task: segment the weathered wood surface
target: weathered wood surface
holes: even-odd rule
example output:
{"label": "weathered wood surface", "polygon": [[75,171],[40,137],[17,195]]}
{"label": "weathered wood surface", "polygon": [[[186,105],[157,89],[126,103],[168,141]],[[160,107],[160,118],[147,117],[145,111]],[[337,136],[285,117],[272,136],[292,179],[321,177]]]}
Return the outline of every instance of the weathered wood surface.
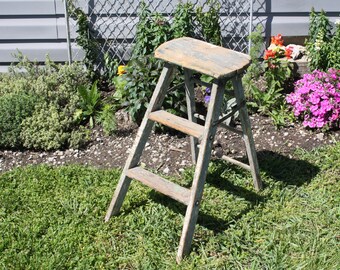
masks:
{"label": "weathered wood surface", "polygon": [[247,164],[244,163],[232,158],[225,155],[222,155],[221,159],[222,159],[228,162],[241,167],[249,171],[251,171],[251,167]]}
{"label": "weathered wood surface", "polygon": [[214,123],[219,117],[220,112],[223,100],[224,90],[226,81],[223,79],[218,80],[218,85],[214,83],[211,92],[211,99],[209,103],[204,129],[204,133],[202,139],[197,160],[191,191],[191,195],[185,216],[179,247],[176,260],[180,262],[185,255],[189,253],[196,223],[199,211],[200,202],[203,195],[203,191],[211,155],[212,145],[217,127]]}
{"label": "weathered wood surface", "polygon": [[151,113],[150,112],[149,119],[167,126],[199,139],[202,137],[204,131],[204,127],[187,119],[174,115],[163,110],[159,110]]}
{"label": "weathered wood surface", "polygon": [[251,172],[253,179],[254,186],[256,190],[261,190],[263,186],[262,181],[260,175],[259,167],[257,157],[255,145],[252,133],[250,120],[249,117],[246,105],[241,106],[245,99],[244,92],[241,79],[238,75],[232,79],[233,86],[235,91],[235,95],[237,103],[237,105],[241,107],[239,111],[239,117],[241,121],[241,124],[243,132],[243,139],[245,143],[248,159],[251,170]]}
{"label": "weathered wood surface", "polygon": [[152,97],[147,110],[145,114],[142,122],[137,134],[135,141],[125,165],[112,199],[109,207],[106,214],[105,219],[106,223],[112,215],[117,215],[122,205],[127,192],[131,182],[131,178],[125,175],[128,169],[136,167],[139,162],[141,156],[144,148],[152,129],[154,122],[148,119],[148,117],[151,112],[160,108],[163,102],[168,88],[173,76],[175,68],[174,65],[166,64],[163,69],[155,90]]}
{"label": "weathered wood surface", "polygon": [[134,179],[139,181],[153,189],[180,202],[186,205],[188,204],[190,197],[190,190],[167,180],[140,167],[134,167],[136,168],[129,169],[126,173],[127,176]]}
{"label": "weathered wood surface", "polygon": [[206,42],[187,37],[183,37],[166,42],[159,46],[155,52],[155,57],[178,65],[213,77],[217,79],[222,78],[230,78],[246,69],[250,63],[250,58],[248,55],[218,46],[210,44]]}
{"label": "weathered wood surface", "polygon": [[[197,119],[194,116],[195,112],[196,114],[195,98],[194,83],[192,79],[193,75],[193,74],[192,70],[186,69],[184,69],[185,86],[186,96],[187,112],[188,116],[188,120],[192,122],[197,123]],[[192,160],[193,164],[196,164],[196,162],[198,155],[198,147],[197,149],[198,143],[198,139],[193,136],[190,136],[190,144]]]}

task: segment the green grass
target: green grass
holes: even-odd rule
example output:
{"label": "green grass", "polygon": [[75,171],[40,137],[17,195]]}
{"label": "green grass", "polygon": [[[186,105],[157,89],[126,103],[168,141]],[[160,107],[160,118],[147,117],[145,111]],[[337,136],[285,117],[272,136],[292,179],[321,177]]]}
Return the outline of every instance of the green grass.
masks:
{"label": "green grass", "polygon": [[[261,172],[266,188],[257,194],[253,189],[250,175],[235,167],[216,161],[211,163],[198,223],[196,227],[191,254],[178,266],[175,261],[185,207],[149,189],[134,181],[124,202],[121,214],[104,223],[103,219],[119,176],[119,170],[102,170],[79,166],[54,167],[43,166],[20,168],[0,175],[0,269],[309,269],[340,269],[340,143],[334,146],[309,152],[300,151],[293,160],[270,152],[259,153]],[[179,183],[188,185],[193,172],[188,169]]]}

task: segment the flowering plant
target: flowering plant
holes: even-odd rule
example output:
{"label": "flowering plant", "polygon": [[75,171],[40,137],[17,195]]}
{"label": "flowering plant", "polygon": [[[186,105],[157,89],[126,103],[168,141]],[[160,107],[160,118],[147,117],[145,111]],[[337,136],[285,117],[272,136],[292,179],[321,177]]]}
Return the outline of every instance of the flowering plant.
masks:
{"label": "flowering plant", "polygon": [[283,45],[283,41],[284,42],[281,34],[278,34],[278,35],[271,38],[271,43],[267,50],[265,50],[264,60],[286,57],[287,58],[291,58],[292,50],[290,47],[286,47]]}
{"label": "flowering plant", "polygon": [[296,82],[295,91],[286,97],[287,102],[293,106],[294,116],[303,118],[303,124],[305,127],[316,128],[328,128],[339,123],[340,117],[340,69],[331,68],[326,72],[316,70],[311,74],[305,74],[302,79]]}
{"label": "flowering plant", "polygon": [[316,13],[313,8],[310,14],[310,19],[309,36],[306,42],[306,47],[308,59],[308,63],[310,70],[318,69],[319,70],[326,71],[330,68],[340,69],[340,19],[336,20],[334,25],[330,23],[329,19],[323,9],[320,13]]}
{"label": "flowering plant", "polygon": [[[289,62],[284,60],[291,58],[292,50],[290,47],[285,47],[283,44],[283,39],[281,34],[279,34],[271,38],[271,43],[267,50],[265,50],[264,60],[265,74],[266,79],[269,86],[274,84],[278,84],[276,87],[281,88],[282,83],[291,76],[291,67]],[[286,59],[280,59],[284,57]]]}
{"label": "flowering plant", "polygon": [[118,66],[118,70],[117,74],[120,76],[126,73],[126,66],[122,65],[120,65]]}

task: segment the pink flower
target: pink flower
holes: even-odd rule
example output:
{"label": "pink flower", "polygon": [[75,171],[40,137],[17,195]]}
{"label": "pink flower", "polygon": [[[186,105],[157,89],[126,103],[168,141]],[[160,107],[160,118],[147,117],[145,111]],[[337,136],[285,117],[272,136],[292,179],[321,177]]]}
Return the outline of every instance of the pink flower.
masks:
{"label": "pink flower", "polygon": [[340,123],[340,70],[330,68],[328,72],[324,72],[317,70],[313,71],[312,74],[305,74],[302,79],[296,82],[295,87],[295,91],[287,96],[285,101],[293,107],[294,116],[303,118],[303,126],[311,128],[321,128],[334,126]]}

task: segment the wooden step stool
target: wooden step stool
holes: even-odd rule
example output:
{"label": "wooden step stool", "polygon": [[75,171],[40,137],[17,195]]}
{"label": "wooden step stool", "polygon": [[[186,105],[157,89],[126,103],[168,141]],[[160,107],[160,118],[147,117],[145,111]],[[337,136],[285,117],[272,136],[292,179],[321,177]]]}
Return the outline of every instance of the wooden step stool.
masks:
{"label": "wooden step stool", "polygon": [[[133,146],[124,168],[105,218],[107,222],[112,215],[118,214],[132,179],[136,179],[148,186],[188,206],[187,207],[176,262],[180,262],[184,255],[189,253],[197,219],[209,162],[211,155],[212,146],[217,127],[227,117],[220,117],[220,113],[226,82],[232,80],[238,110],[242,128],[241,134],[245,143],[248,157],[249,165],[227,158],[234,163],[250,170],[253,178],[255,189],[261,189],[262,184],[259,173],[257,158],[248,115],[240,76],[251,61],[248,55],[240,53],[191,38],[184,37],[164,43],[155,51],[155,57],[161,59],[166,62],[138,132]],[[189,135],[193,160],[196,166],[191,189],[182,187],[150,172],[138,166],[144,148],[155,121]],[[184,119],[164,111],[161,107],[174,72],[175,65],[179,66],[184,68],[186,96],[188,119]],[[211,95],[204,126],[196,123],[194,91],[194,83],[198,81],[192,77],[193,71],[208,75],[214,78],[211,91]]]}

